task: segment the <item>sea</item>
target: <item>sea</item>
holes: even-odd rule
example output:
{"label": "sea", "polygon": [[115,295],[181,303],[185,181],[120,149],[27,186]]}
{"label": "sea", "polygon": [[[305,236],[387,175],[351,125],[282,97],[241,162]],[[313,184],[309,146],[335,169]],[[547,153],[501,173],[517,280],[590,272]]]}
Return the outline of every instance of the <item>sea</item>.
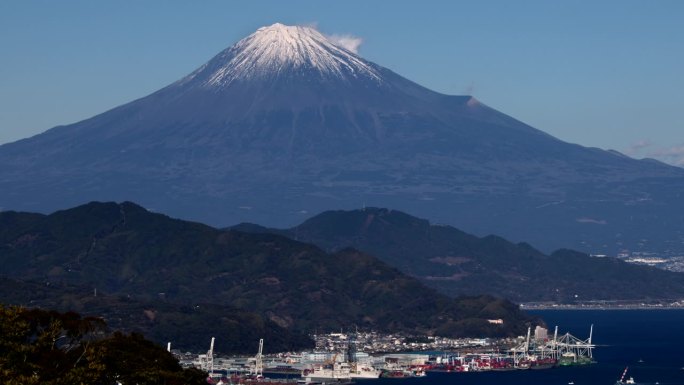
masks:
{"label": "sea", "polygon": [[632,376],[637,384],[684,385],[684,309],[650,310],[541,310],[529,312],[539,315],[544,319],[551,330],[557,325],[561,334],[568,332],[581,339],[588,338],[590,326],[594,324],[593,341],[597,346],[594,353],[595,364],[575,367],[560,367],[544,370],[526,370],[502,372],[459,373],[442,373],[430,372],[426,377],[407,379],[385,379],[361,381],[355,381],[363,385],[528,385],[614,385],[626,367],[629,367],[628,376]]}

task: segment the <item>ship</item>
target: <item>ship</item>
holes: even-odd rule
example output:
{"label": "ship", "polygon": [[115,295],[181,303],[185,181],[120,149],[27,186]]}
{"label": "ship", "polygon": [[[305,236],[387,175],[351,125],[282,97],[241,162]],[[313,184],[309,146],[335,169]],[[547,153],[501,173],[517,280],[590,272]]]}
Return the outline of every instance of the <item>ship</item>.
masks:
{"label": "ship", "polygon": [[351,374],[351,368],[348,362],[331,362],[319,365],[315,365],[310,369],[306,369],[302,371],[301,377],[310,382],[328,381],[333,380],[345,382],[351,382],[352,377]]}
{"label": "ship", "polygon": [[371,366],[362,363],[336,362],[329,363],[320,365],[316,365],[309,369],[302,371],[302,377],[313,381],[332,380],[350,381],[353,379],[376,379],[380,377],[381,371]]}
{"label": "ship", "polygon": [[615,382],[615,385],[635,384],[637,384],[633,378],[634,377],[630,377],[626,379],[625,378],[628,371],[628,367],[626,367],[622,374],[622,375],[619,380]]}
{"label": "ship", "polygon": [[547,369],[556,367],[558,363],[558,360],[554,358],[548,357],[546,358],[541,358],[531,361],[530,369],[534,370],[541,369]]}
{"label": "ship", "polygon": [[350,364],[350,377],[354,379],[378,379],[381,375],[381,371],[367,364],[358,362],[354,362]]}
{"label": "ship", "polygon": [[595,362],[592,357],[584,356],[571,352],[564,352],[558,361],[558,366],[575,366],[592,364]]}
{"label": "ship", "polygon": [[385,369],[381,371],[380,378],[391,378],[398,379],[418,377],[422,377],[427,376],[423,368],[408,368],[404,369]]}

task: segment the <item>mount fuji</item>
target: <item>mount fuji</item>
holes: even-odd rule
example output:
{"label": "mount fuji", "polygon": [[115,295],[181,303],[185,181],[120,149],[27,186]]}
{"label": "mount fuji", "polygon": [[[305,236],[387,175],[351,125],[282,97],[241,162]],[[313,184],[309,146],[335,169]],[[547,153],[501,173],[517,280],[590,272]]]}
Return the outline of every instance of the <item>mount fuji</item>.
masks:
{"label": "mount fuji", "polygon": [[472,97],[443,95],[425,88],[338,45],[313,28],[275,24],[260,29],[219,54],[187,76],[154,93],[75,124],[55,127],[31,138],[0,146],[0,206],[3,210],[50,211],[94,200],[133,200],[153,210],[218,226],[250,221],[276,227],[290,226],[323,210],[357,208],[367,205],[395,208],[480,235],[494,233],[548,250],[567,246],[588,252],[613,253],[623,249],[668,252],[684,251],[684,170],[651,160],[636,160],[618,153],[566,143],[487,106]]}

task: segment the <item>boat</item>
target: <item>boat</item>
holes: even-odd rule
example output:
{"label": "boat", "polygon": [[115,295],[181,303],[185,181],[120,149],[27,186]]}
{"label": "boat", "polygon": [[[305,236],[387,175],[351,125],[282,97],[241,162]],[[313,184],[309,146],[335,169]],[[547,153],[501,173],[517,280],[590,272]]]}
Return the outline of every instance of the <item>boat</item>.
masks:
{"label": "boat", "polygon": [[626,375],[628,371],[628,367],[626,367],[622,374],[622,375],[618,381],[616,381],[615,385],[635,384],[637,384],[633,378],[634,377],[630,377],[626,379]]}
{"label": "boat", "polygon": [[351,381],[336,380],[336,379],[321,381],[313,381],[310,379],[301,379],[296,382],[296,385],[348,385],[352,383]]}
{"label": "boat", "polygon": [[380,378],[388,378],[399,379],[421,377],[425,377],[426,375],[425,371],[421,369],[412,369],[409,368],[405,369],[385,369],[381,371]]}
{"label": "boat", "polygon": [[558,362],[559,361],[554,358],[545,358],[541,359],[538,359],[530,362],[530,369],[536,370],[539,369],[549,369],[554,367],[557,366]]}
{"label": "boat", "polygon": [[264,367],[263,371],[264,373],[277,374],[298,374],[302,371],[301,370],[292,366],[293,365],[287,365],[282,364],[274,366]]}
{"label": "boat", "polygon": [[427,374],[425,370],[422,366],[418,366],[420,367],[416,367],[410,368],[411,374],[412,372],[413,377],[425,377]]}
{"label": "boat", "polygon": [[404,378],[408,377],[407,373],[405,371],[401,370],[383,370],[380,376],[382,378]]}
{"label": "boat", "polygon": [[575,366],[586,365],[594,363],[593,359],[589,357],[583,356],[578,356],[574,353],[570,352],[567,352],[562,354],[557,363],[557,365],[562,366]]}
{"label": "boat", "polygon": [[311,369],[305,369],[302,373],[302,377],[309,381],[322,381],[329,382],[329,380],[335,380],[345,382],[351,382],[352,377],[350,364],[346,362],[338,362],[331,362],[321,365],[316,365]]}
{"label": "boat", "polygon": [[381,375],[381,371],[365,363],[353,362],[350,366],[349,374],[352,379],[378,379]]}

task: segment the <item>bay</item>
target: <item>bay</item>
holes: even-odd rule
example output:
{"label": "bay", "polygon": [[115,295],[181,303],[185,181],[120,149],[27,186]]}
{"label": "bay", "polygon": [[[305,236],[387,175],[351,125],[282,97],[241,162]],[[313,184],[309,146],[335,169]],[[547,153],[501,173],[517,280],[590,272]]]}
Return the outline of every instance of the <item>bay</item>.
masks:
{"label": "bay", "polygon": [[531,312],[541,316],[547,323],[552,333],[554,325],[559,325],[559,335],[568,332],[581,339],[588,338],[590,325],[594,325],[593,341],[597,346],[594,352],[596,364],[577,367],[560,367],[546,370],[499,372],[461,373],[429,373],[426,377],[400,380],[394,379],[384,379],[356,382],[366,385],[476,385],[566,385],[572,382],[576,385],[613,385],[619,378],[625,367],[629,366],[629,375],[633,376],[638,384],[684,385],[684,310],[671,310],[545,310]]}

